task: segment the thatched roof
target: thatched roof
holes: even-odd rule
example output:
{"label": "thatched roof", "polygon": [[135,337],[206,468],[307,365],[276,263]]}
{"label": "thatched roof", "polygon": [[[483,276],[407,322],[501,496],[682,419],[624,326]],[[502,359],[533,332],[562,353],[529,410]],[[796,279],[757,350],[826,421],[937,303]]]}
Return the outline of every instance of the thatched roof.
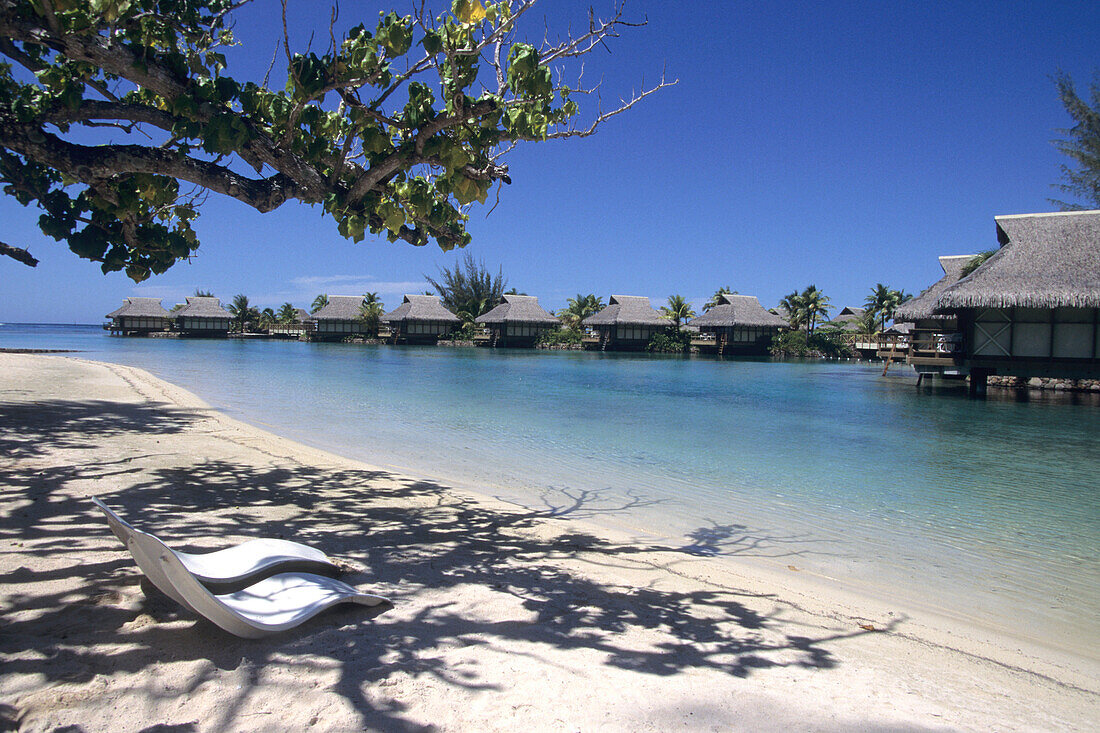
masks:
{"label": "thatched roof", "polygon": [[559,320],[540,306],[537,301],[537,297],[521,295],[504,295],[501,303],[491,310],[475,319],[477,323],[493,324],[510,323],[539,324],[558,324]]}
{"label": "thatched roof", "polygon": [[894,314],[895,318],[905,321],[914,321],[939,317],[934,312],[936,302],[945,290],[960,279],[961,270],[976,255],[939,256],[939,262],[945,274],[941,279],[915,297],[902,304],[896,309]]}
{"label": "thatched roof", "polygon": [[867,309],[860,307],[848,307],[846,306],[832,319],[821,324],[822,325],[831,325],[846,331],[859,331],[859,321],[863,316]]}
{"label": "thatched roof", "polygon": [[1065,306],[1083,308],[1100,307],[1100,210],[995,217],[1000,250],[967,277],[946,289],[934,305],[938,313],[968,308],[1002,308],[1017,307],[1052,308]]}
{"label": "thatched roof", "polygon": [[332,320],[347,321],[356,320],[360,317],[362,304],[364,300],[363,296],[352,296],[334,295],[329,297],[326,305],[308,317],[312,320]]}
{"label": "thatched roof", "polygon": [[699,327],[726,327],[741,326],[778,328],[788,325],[781,317],[769,312],[762,307],[756,297],[745,295],[721,294],[718,298],[718,303],[705,313],[693,319],[692,324]]}
{"label": "thatched roof", "polygon": [[895,322],[886,329],[884,333],[889,334],[907,335],[911,332],[915,325],[914,323],[906,322]]}
{"label": "thatched roof", "polygon": [[205,318],[232,319],[232,315],[222,307],[218,298],[214,297],[207,297],[195,296],[186,298],[186,305],[170,314],[173,319],[182,316]]}
{"label": "thatched roof", "polygon": [[169,312],[162,307],[161,299],[146,297],[130,297],[124,299],[124,305],[104,317],[111,318],[126,316],[131,317],[154,317],[165,318],[169,317]]}
{"label": "thatched roof", "polygon": [[295,323],[303,323],[312,318],[312,316],[309,312],[304,309],[300,308],[295,308]]}
{"label": "thatched roof", "polygon": [[597,313],[583,320],[584,325],[641,325],[666,326],[670,323],[668,319],[662,318],[659,312],[652,308],[648,297],[640,296],[632,296],[610,295],[609,305]]}
{"label": "thatched roof", "polygon": [[405,321],[442,322],[459,323],[460,319],[444,307],[438,296],[430,295],[405,295],[402,304],[394,310],[382,316],[380,320],[386,323],[391,323]]}
{"label": "thatched roof", "polygon": [[849,307],[845,306],[831,321],[833,322],[842,321],[857,321],[863,316],[867,309],[860,307]]}

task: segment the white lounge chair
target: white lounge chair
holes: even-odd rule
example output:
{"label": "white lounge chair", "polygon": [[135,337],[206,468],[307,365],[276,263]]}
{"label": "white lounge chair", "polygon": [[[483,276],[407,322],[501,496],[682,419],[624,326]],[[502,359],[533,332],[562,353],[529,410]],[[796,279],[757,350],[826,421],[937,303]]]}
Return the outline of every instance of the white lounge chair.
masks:
{"label": "white lounge chair", "polygon": [[234,635],[247,638],[256,638],[293,628],[328,608],[341,603],[350,602],[368,606],[375,606],[389,601],[383,597],[359,592],[354,588],[330,577],[300,572],[275,574],[236,592],[217,595],[204,586],[182,561],[181,557],[153,535],[137,530],[120,519],[112,528],[124,542],[140,569],[157,588],[182,605]]}
{"label": "white lounge chair", "polygon": [[[216,590],[231,590],[277,572],[301,571],[325,574],[338,573],[337,565],[323,552],[302,544],[286,540],[265,538],[252,540],[221,550],[198,554],[170,550],[196,579]],[[97,498],[91,500],[105,513],[110,530],[128,547],[128,537],[141,530],[135,529]]]}

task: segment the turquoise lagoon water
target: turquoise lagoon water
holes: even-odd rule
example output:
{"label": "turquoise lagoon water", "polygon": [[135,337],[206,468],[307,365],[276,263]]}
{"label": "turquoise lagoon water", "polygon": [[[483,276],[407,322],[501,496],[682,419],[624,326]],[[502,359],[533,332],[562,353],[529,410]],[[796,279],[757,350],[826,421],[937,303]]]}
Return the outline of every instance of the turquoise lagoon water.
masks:
{"label": "turquoise lagoon water", "polygon": [[881,366],[844,362],[781,362],[569,352],[374,346],[288,342],[111,338],[95,327],[0,325],[0,348],[80,348],[83,357],[138,366],[196,393],[223,412],[294,439],[378,465],[467,487],[521,504],[593,521],[697,555],[739,558],[807,571],[881,598],[911,601],[1095,657],[1100,606],[1100,399],[1094,395],[970,400],[962,389],[917,390],[908,368],[896,366],[884,379]]}

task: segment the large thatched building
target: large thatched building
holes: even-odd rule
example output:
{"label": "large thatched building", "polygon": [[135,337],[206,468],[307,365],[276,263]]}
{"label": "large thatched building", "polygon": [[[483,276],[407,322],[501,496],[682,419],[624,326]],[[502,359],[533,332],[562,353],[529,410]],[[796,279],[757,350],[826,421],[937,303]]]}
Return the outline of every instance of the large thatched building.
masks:
{"label": "large thatched building", "polygon": [[391,328],[391,342],[396,343],[435,343],[460,325],[462,321],[445,307],[436,295],[405,295],[402,304],[394,310],[382,316],[380,320]]}
{"label": "large thatched building", "polygon": [[670,327],[671,323],[652,307],[648,297],[611,295],[608,306],[583,321],[583,325],[590,327],[598,334],[597,346],[602,350],[639,350],[644,348],[655,333]]}
{"label": "large thatched building", "polygon": [[856,333],[862,330],[860,323],[867,309],[860,307],[850,307],[846,306],[832,319],[820,325],[830,325],[847,332]]}
{"label": "large thatched building", "polygon": [[[992,374],[1025,377],[1100,378],[1100,210],[995,217],[1000,249],[974,272],[943,288],[929,310],[922,302],[901,312],[906,318],[943,316],[956,318],[958,347],[952,358],[956,369],[970,376],[972,389],[981,389]],[[913,363],[921,371],[920,362]]]}
{"label": "large thatched building", "polygon": [[123,305],[105,316],[112,320],[103,327],[113,335],[131,336],[136,335],[147,335],[153,332],[162,332],[168,330],[170,313],[163,307],[160,298],[138,297],[130,297],[124,299]]}
{"label": "large thatched building", "polygon": [[186,298],[186,304],[171,313],[171,319],[176,330],[183,336],[208,337],[225,337],[228,332],[232,315],[222,307],[218,298],[214,297],[196,296]]}
{"label": "large thatched building", "polygon": [[328,297],[328,303],[307,318],[315,325],[310,335],[313,340],[328,341],[337,341],[349,336],[364,335],[368,330],[368,325],[362,317],[363,296],[354,296],[334,295]]}
{"label": "large thatched building", "polygon": [[720,294],[716,305],[691,321],[703,333],[713,333],[715,340],[715,348],[718,354],[761,355],[767,353],[773,337],[782,328],[787,326],[784,319],[764,309],[756,297],[745,295]]}
{"label": "large thatched building", "polygon": [[547,331],[559,329],[561,324],[557,317],[548,312],[540,306],[536,297],[523,295],[504,295],[501,303],[486,313],[476,318],[475,322],[486,326],[490,331],[490,345],[521,347],[532,347],[539,335]]}

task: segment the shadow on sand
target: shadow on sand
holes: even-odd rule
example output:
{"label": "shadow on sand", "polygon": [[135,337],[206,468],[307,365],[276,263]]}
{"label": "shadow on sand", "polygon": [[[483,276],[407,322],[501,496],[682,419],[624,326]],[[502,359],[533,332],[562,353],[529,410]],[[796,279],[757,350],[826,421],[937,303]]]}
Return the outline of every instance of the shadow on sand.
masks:
{"label": "shadow on sand", "polygon": [[[20,566],[0,579],[8,621],[0,632],[4,674],[43,674],[48,681],[87,682],[97,675],[140,671],[155,663],[208,659],[217,670],[246,669],[255,685],[269,660],[307,672],[320,662],[341,672],[335,689],[372,729],[405,730],[416,727],[400,700],[380,704],[363,691],[391,675],[430,676],[449,686],[486,687],[469,667],[450,669],[444,652],[457,646],[524,644],[524,648],[586,649],[601,652],[607,665],[660,677],[703,668],[742,677],[769,666],[832,669],[837,661],[823,645],[867,631],[830,634],[784,621],[790,609],[778,599],[702,584],[687,593],[602,584],[573,569],[587,564],[627,568],[690,555],[750,554],[777,546],[784,538],[753,537],[744,526],[729,524],[699,528],[678,548],[619,544],[592,534],[567,530],[559,520],[617,510],[594,493],[568,493],[538,509],[492,510],[436,484],[368,470],[325,470],[284,460],[267,468],[215,460],[177,468],[138,469],[125,457],[73,467],[31,469],[23,459],[50,450],[87,446],[99,436],[170,435],[188,430],[201,414],[162,406],[70,401],[6,410],[0,441],[8,459],[0,462],[0,541],[20,555]],[[359,565],[345,580],[393,598],[395,609],[372,618],[360,607],[343,607],[282,635],[258,641],[236,639],[201,620],[181,629],[179,623],[133,623],[142,615],[162,622],[189,618],[166,599],[134,594],[138,571],[91,504],[67,486],[76,479],[99,481],[100,496],[125,516],[178,549],[196,549],[192,538],[264,536],[294,538]],[[446,601],[446,589],[470,583],[515,598],[530,620],[489,620],[466,613]],[[220,710],[216,728],[249,727],[235,717],[249,692],[247,684]],[[623,642],[632,630],[661,630],[668,642],[641,649]],[[82,550],[116,549],[101,563],[82,560]],[[28,593],[26,583],[57,580],[56,591]],[[279,519],[263,519],[257,508],[279,507]],[[216,671],[210,670],[187,681],[192,690]],[[764,615],[748,606],[772,608]],[[187,724],[161,730],[191,730]]]}

